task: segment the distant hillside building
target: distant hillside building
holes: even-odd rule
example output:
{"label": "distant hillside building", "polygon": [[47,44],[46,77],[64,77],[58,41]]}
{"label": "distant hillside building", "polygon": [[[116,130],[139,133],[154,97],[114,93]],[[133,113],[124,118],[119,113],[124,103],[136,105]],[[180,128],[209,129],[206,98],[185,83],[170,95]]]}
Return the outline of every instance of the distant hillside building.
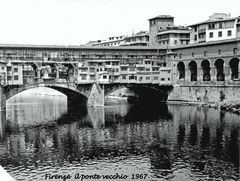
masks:
{"label": "distant hillside building", "polygon": [[169,27],[174,25],[174,17],[173,17],[169,15],[160,15],[153,18],[149,19],[149,45],[152,46],[156,46],[158,45],[157,38],[157,34],[159,31],[166,30],[168,26]]}
{"label": "distant hillside building", "polygon": [[214,41],[229,39],[240,37],[240,17],[230,18],[230,14],[220,13],[216,13],[212,15],[211,15],[208,20],[198,23],[188,26],[192,28],[192,32],[190,36],[190,43],[198,43]]}
{"label": "distant hillside building", "polygon": [[129,36],[125,37],[124,42],[121,44],[119,45],[124,46],[148,46],[149,44],[149,33],[146,31],[141,31],[131,36]]}
{"label": "distant hillside building", "polygon": [[149,19],[149,40],[150,38],[149,45],[152,46],[162,46],[169,47],[181,45],[185,45],[190,43],[190,35],[191,31],[190,28],[182,26],[175,26],[174,23],[174,17],[169,15],[159,15],[159,16]]}
{"label": "distant hillside building", "polygon": [[149,31],[141,31],[131,36],[114,36],[110,37],[106,40],[91,41],[85,45],[88,46],[159,46],[167,48],[184,45],[198,43],[223,40],[235,38],[240,37],[240,16],[233,18],[231,18],[230,14],[220,13],[216,13],[211,15],[208,20],[188,26],[178,26],[174,25],[174,17],[169,15],[160,15],[153,18],[149,19]]}
{"label": "distant hillside building", "polygon": [[92,44],[92,46],[120,46],[120,44],[122,44],[124,40],[125,36],[121,35],[122,36],[113,36],[108,38],[108,40],[104,40],[96,41],[98,42]]}
{"label": "distant hillside building", "polygon": [[159,30],[157,34],[157,45],[161,46],[172,47],[172,46],[185,45],[189,44],[190,40],[190,35],[191,31],[188,27],[180,26],[179,27],[175,26],[169,26],[171,27],[166,27],[166,29],[164,30]]}
{"label": "distant hillside building", "polygon": [[[83,45],[84,46],[92,46],[96,43],[98,43],[98,41],[89,41],[89,42]],[[101,42],[100,39],[99,42]]]}

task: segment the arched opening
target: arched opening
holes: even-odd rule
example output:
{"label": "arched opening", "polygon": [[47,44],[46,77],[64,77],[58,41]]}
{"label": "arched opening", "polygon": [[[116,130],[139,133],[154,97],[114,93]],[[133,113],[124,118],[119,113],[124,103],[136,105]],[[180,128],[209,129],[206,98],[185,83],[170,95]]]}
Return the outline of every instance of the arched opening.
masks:
{"label": "arched opening", "polygon": [[69,61],[70,59],[70,54],[69,53],[66,53],[62,54],[62,57],[64,61]]}
{"label": "arched opening", "polygon": [[57,120],[61,115],[66,113],[68,108],[67,101],[67,96],[53,89],[45,87],[36,87],[38,88],[33,88],[25,90],[12,96],[8,98],[6,104],[7,104],[6,109],[7,114],[6,114],[8,122],[8,127],[13,130],[17,130],[22,127],[31,126],[36,126],[50,123],[54,120]]}
{"label": "arched opening", "polygon": [[238,69],[239,63],[239,59],[238,58],[235,58],[231,59],[230,63],[229,63],[231,71],[231,80],[239,79],[239,72],[238,74],[239,70],[238,71],[239,67]]}
{"label": "arched opening", "polygon": [[179,62],[177,65],[177,67],[179,74],[179,79],[185,79],[185,66],[183,62]]}
{"label": "arched opening", "polygon": [[38,66],[34,63],[26,63],[24,64],[23,65],[23,83],[27,83],[34,82],[35,80],[38,76]]}
{"label": "arched opening", "polygon": [[195,61],[191,61],[188,66],[189,66],[190,73],[191,75],[190,76],[190,80],[193,81],[197,81],[197,63]]}
{"label": "arched opening", "polygon": [[48,78],[46,79],[51,78],[57,78],[57,67],[55,63],[43,63],[41,67],[39,68],[41,76],[41,78]]}
{"label": "arched opening", "polygon": [[66,64],[61,64],[59,67],[59,78],[62,79],[66,79],[71,80],[74,76],[74,66],[70,63],[64,63]]}
{"label": "arched opening", "polygon": [[67,68],[67,75],[69,80],[71,80],[74,76],[74,66],[71,64],[65,64],[65,65]]}
{"label": "arched opening", "polygon": [[50,68],[50,70],[49,77],[53,78],[57,78],[57,69],[56,64],[53,63],[49,64]]}
{"label": "arched opening", "polygon": [[224,61],[222,59],[218,59],[214,62],[216,63],[214,64],[216,68],[216,77],[217,81],[224,81],[225,80],[224,67]]}
{"label": "arched opening", "polygon": [[[59,85],[55,86],[54,84],[46,85],[40,85],[36,84],[28,87],[29,86],[13,87],[5,86],[4,89],[6,100],[7,100],[12,97],[19,94],[20,93],[24,92],[28,92],[29,90],[37,88],[37,89],[43,89],[49,88],[59,92],[67,96],[68,107],[70,108],[75,107],[82,107],[86,105],[87,104],[88,96],[83,93],[79,91],[72,87],[67,86],[67,87],[63,85]],[[42,91],[40,90],[40,94],[43,95],[49,95],[49,92],[51,93],[53,91]],[[85,88],[87,89],[92,86],[90,84],[89,86]],[[37,93],[34,95],[38,95],[38,93]],[[29,94],[32,96],[33,94]]]}
{"label": "arched opening", "polygon": [[210,81],[211,80],[210,69],[211,69],[210,66],[210,62],[207,60],[203,60],[201,64],[202,69],[203,73],[203,81]]}
{"label": "arched opening", "polygon": [[40,74],[40,78],[46,79],[50,78],[51,68],[51,66],[49,65],[45,64],[40,67],[39,68]]}
{"label": "arched opening", "polygon": [[136,100],[135,101],[141,104],[142,103],[149,103],[153,104],[154,103],[158,103],[165,102],[168,98],[168,94],[171,89],[172,91],[172,86],[165,86],[160,88],[160,89],[153,86],[128,86],[128,87],[132,92],[135,96]]}

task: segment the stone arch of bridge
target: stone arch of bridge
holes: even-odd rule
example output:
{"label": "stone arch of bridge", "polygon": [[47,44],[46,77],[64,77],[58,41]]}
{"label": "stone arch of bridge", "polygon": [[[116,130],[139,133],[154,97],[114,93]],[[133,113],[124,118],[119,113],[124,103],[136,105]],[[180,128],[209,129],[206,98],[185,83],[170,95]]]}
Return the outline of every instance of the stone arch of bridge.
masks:
{"label": "stone arch of bridge", "polygon": [[104,96],[106,96],[110,95],[110,94],[115,92],[116,91],[120,90],[121,89],[128,88],[126,84],[110,84],[106,85],[102,85],[101,88],[104,89]]}
{"label": "stone arch of bridge", "polygon": [[67,63],[64,63],[61,65],[67,68],[66,71],[66,78],[69,79],[73,78],[75,73],[75,69],[77,66],[69,62],[65,62]]}
{"label": "stone arch of bridge", "polygon": [[[57,73],[58,75],[58,67],[56,63],[45,63],[45,62],[41,65],[45,66],[49,66],[48,75],[49,77],[53,78],[57,78],[58,77]],[[41,76],[42,74],[44,72],[41,72]]]}
{"label": "stone arch of bridge", "polygon": [[[29,77],[38,77],[39,66],[35,63],[33,62],[26,62],[23,64],[24,72],[23,71],[24,75],[23,76],[27,77],[31,76]],[[28,67],[29,65],[30,67],[30,68]]]}
{"label": "stone arch of bridge", "polygon": [[143,84],[106,84],[108,85],[104,85],[104,96],[108,96],[110,94],[116,91],[121,89],[126,88],[130,89],[137,97],[141,96],[141,99],[148,99],[152,101],[166,101],[168,97],[169,91],[173,90],[172,89],[172,86],[164,86]]}
{"label": "stone arch of bridge", "polygon": [[158,86],[159,87],[158,85],[137,84],[129,84],[125,83],[127,84],[108,84],[104,85],[104,88],[102,85],[102,89],[104,89],[104,96],[107,96],[114,92],[124,88],[132,89],[136,88],[140,88],[151,89],[155,91],[158,91],[159,90]]}
{"label": "stone arch of bridge", "polygon": [[91,86],[90,85],[83,87],[79,87],[63,84],[55,84],[41,83],[37,83],[39,84],[27,85],[11,85],[3,87],[3,92],[5,96],[5,100],[6,100],[20,93],[30,89],[44,87],[56,90],[62,93],[67,96],[68,100],[69,101],[73,102],[80,101],[80,103],[85,104],[87,101],[90,94],[91,88]]}

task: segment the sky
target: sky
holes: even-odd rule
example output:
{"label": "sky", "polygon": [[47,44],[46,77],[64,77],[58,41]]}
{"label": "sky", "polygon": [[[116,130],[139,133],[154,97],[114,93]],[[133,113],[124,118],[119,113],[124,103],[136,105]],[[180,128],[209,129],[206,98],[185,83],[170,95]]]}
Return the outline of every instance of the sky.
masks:
{"label": "sky", "polygon": [[217,12],[231,14],[232,17],[240,16],[240,0],[0,0],[0,44],[26,44],[49,45],[79,45],[96,40],[104,40],[111,36],[130,35],[149,28],[148,19],[160,15],[165,14],[175,16],[175,25],[189,25],[206,20],[212,14]]}

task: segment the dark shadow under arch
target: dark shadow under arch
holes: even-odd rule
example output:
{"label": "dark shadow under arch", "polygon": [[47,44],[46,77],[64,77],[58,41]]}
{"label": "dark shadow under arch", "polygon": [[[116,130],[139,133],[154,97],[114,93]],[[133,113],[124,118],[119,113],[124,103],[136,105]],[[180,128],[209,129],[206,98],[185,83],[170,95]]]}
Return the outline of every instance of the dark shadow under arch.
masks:
{"label": "dark shadow under arch", "polygon": [[190,72],[191,76],[190,74],[190,80],[193,81],[197,81],[197,63],[195,61],[191,61],[188,65]]}
{"label": "dark shadow under arch", "polygon": [[211,81],[211,77],[210,70],[211,70],[210,66],[210,62],[207,60],[203,60],[201,64],[202,69],[203,73],[203,81]]}
{"label": "dark shadow under arch", "polygon": [[214,64],[216,69],[216,77],[217,81],[224,81],[225,80],[224,67],[224,60],[220,59],[217,59]]}
{"label": "dark shadow under arch", "polygon": [[179,62],[177,65],[177,69],[179,73],[179,81],[181,79],[185,79],[185,66],[183,62]]}
{"label": "dark shadow under arch", "polygon": [[238,68],[239,64],[239,59],[238,58],[235,58],[231,59],[229,63],[231,71],[231,80],[238,79],[239,79],[239,66]]}

